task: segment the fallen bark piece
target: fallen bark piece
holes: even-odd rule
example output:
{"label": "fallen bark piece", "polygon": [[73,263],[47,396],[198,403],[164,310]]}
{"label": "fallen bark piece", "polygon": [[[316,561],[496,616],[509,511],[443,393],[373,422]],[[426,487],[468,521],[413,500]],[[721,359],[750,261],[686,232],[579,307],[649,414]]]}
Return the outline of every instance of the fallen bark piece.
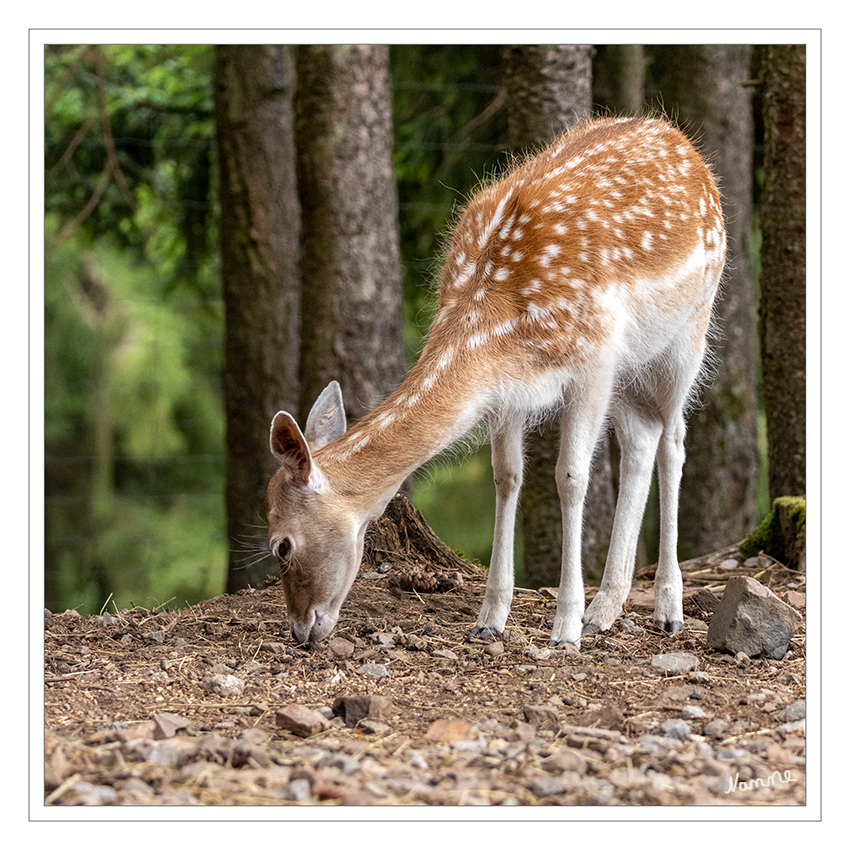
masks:
{"label": "fallen bark piece", "polygon": [[713,616],[708,629],[707,638],[710,647],[736,654],[742,652],[751,657],[764,656],[777,660],[782,659],[788,650],[791,638],[802,622],[802,616],[759,582],[751,577],[743,576],[729,579],[719,606]]}
{"label": "fallen bark piece", "polygon": [[327,729],[330,725],[326,718],[318,712],[298,704],[291,704],[276,712],[276,722],[277,726],[305,738],[310,737]]}

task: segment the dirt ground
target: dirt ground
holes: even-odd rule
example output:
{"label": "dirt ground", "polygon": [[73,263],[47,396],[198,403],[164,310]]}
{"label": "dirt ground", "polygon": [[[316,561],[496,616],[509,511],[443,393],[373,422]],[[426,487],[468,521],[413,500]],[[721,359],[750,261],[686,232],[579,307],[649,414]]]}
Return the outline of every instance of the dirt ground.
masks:
{"label": "dirt ground", "polygon": [[[706,588],[719,598],[730,575],[751,574],[804,613],[805,577],[763,557],[728,570],[731,549],[684,566],[686,627],[673,637],[652,626],[652,566],[639,571],[624,615],[609,633],[583,636],[580,653],[547,649],[554,599],[550,590],[516,590],[510,623],[501,642],[470,637],[484,593],[485,571],[468,563],[452,589],[429,593],[405,589],[393,572],[361,572],[330,641],[314,649],[296,646],[289,635],[285,605],[278,585],[223,596],[176,611],[127,610],[96,618],[45,612],[45,805],[387,806],[456,805],[642,805],[671,806],[800,805],[805,803],[805,722],[788,711],[806,697],[805,626],[797,632],[783,661],[751,659],[716,652],[706,644]],[[694,668],[672,673],[652,662],[657,655],[689,652]],[[367,697],[365,719],[347,715],[345,697]]]}

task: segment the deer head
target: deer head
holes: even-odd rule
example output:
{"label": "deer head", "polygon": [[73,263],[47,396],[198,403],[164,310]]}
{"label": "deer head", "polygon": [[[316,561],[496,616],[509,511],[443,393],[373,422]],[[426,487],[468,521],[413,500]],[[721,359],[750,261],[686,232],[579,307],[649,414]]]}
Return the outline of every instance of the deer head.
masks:
{"label": "deer head", "polygon": [[304,433],[289,413],[281,411],[276,414],[271,425],[270,448],[281,465],[268,486],[265,503],[270,549],[278,561],[293,635],[299,642],[317,642],[326,637],[336,624],[341,606],[356,576],[361,560],[366,523],[355,515],[335,491],[333,484],[316,463],[314,453],[345,433],[346,425],[341,389],[335,380],[320,395],[309,414]]}

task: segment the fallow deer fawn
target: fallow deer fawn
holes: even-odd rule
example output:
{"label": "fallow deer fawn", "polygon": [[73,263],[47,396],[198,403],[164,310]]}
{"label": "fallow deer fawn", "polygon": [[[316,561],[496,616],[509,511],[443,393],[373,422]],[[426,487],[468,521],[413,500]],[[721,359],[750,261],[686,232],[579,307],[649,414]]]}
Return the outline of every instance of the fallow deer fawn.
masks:
{"label": "fallow deer fawn", "polygon": [[[270,548],[279,560],[293,636],[301,642],[322,640],[331,632],[360,565],[366,524],[378,517],[406,477],[485,418],[489,423],[497,504],[492,560],[476,631],[484,636],[504,631],[512,598],[514,523],[522,477],[524,428],[556,410],[562,431],[555,475],[563,516],[562,567],[551,644],[579,643],[582,631],[608,630],[621,611],[630,590],[639,531],[657,453],[660,499],[660,551],[655,583],[655,624],[674,633],[682,626],[682,583],[676,553],[678,496],[684,453],[684,408],[703,362],[712,308],[725,259],[725,231],[718,192],[708,167],[685,137],[661,119],[609,118],[583,123],[472,197],[456,224],[443,267],[438,310],[421,357],[399,389],[347,431],[339,386],[333,381],[315,402],[303,434],[290,413],[279,412],[272,421],[270,444],[281,466],[269,484],[266,503]],[[592,453],[609,416],[622,449],[619,494],[602,586],[585,613],[580,551],[582,515]]]}

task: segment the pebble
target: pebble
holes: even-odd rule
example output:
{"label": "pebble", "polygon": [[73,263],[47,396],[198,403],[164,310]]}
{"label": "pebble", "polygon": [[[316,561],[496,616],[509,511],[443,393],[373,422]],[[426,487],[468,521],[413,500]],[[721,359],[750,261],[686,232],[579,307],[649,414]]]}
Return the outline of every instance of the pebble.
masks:
{"label": "pebble", "polygon": [[686,740],[691,733],[690,726],[682,719],[671,718],[662,723],[659,730],[661,735],[668,738],[674,738],[682,741]]}
{"label": "pebble", "polygon": [[788,706],[779,713],[779,718],[783,723],[787,723],[801,720],[805,718],[806,714],[806,699],[801,699]]}
{"label": "pebble", "polygon": [[390,675],[388,669],[383,664],[367,663],[357,669],[357,673],[374,678],[388,677]]}
{"label": "pebble", "polygon": [[655,655],[651,660],[651,666],[660,669],[669,675],[675,675],[687,673],[693,670],[698,666],[699,662],[696,656],[691,653],[685,652],[674,652],[670,653]]}
{"label": "pebble", "polygon": [[291,704],[276,712],[276,725],[301,737],[308,737],[328,729],[330,724],[327,719],[319,712],[297,704]]}
{"label": "pebble", "polygon": [[682,716],[684,720],[695,719],[700,719],[707,716],[705,710],[699,706],[689,705],[685,705],[682,711]]}
{"label": "pebble", "polygon": [[231,674],[216,673],[203,680],[201,687],[207,693],[212,693],[223,698],[241,696],[245,686],[245,681]]}
{"label": "pebble", "polygon": [[729,726],[727,721],[720,719],[716,719],[707,723],[704,728],[705,736],[720,739],[724,737]]}
{"label": "pebble", "polygon": [[438,649],[431,653],[433,657],[441,658],[451,660],[458,660],[457,654],[451,650],[447,649]]}

